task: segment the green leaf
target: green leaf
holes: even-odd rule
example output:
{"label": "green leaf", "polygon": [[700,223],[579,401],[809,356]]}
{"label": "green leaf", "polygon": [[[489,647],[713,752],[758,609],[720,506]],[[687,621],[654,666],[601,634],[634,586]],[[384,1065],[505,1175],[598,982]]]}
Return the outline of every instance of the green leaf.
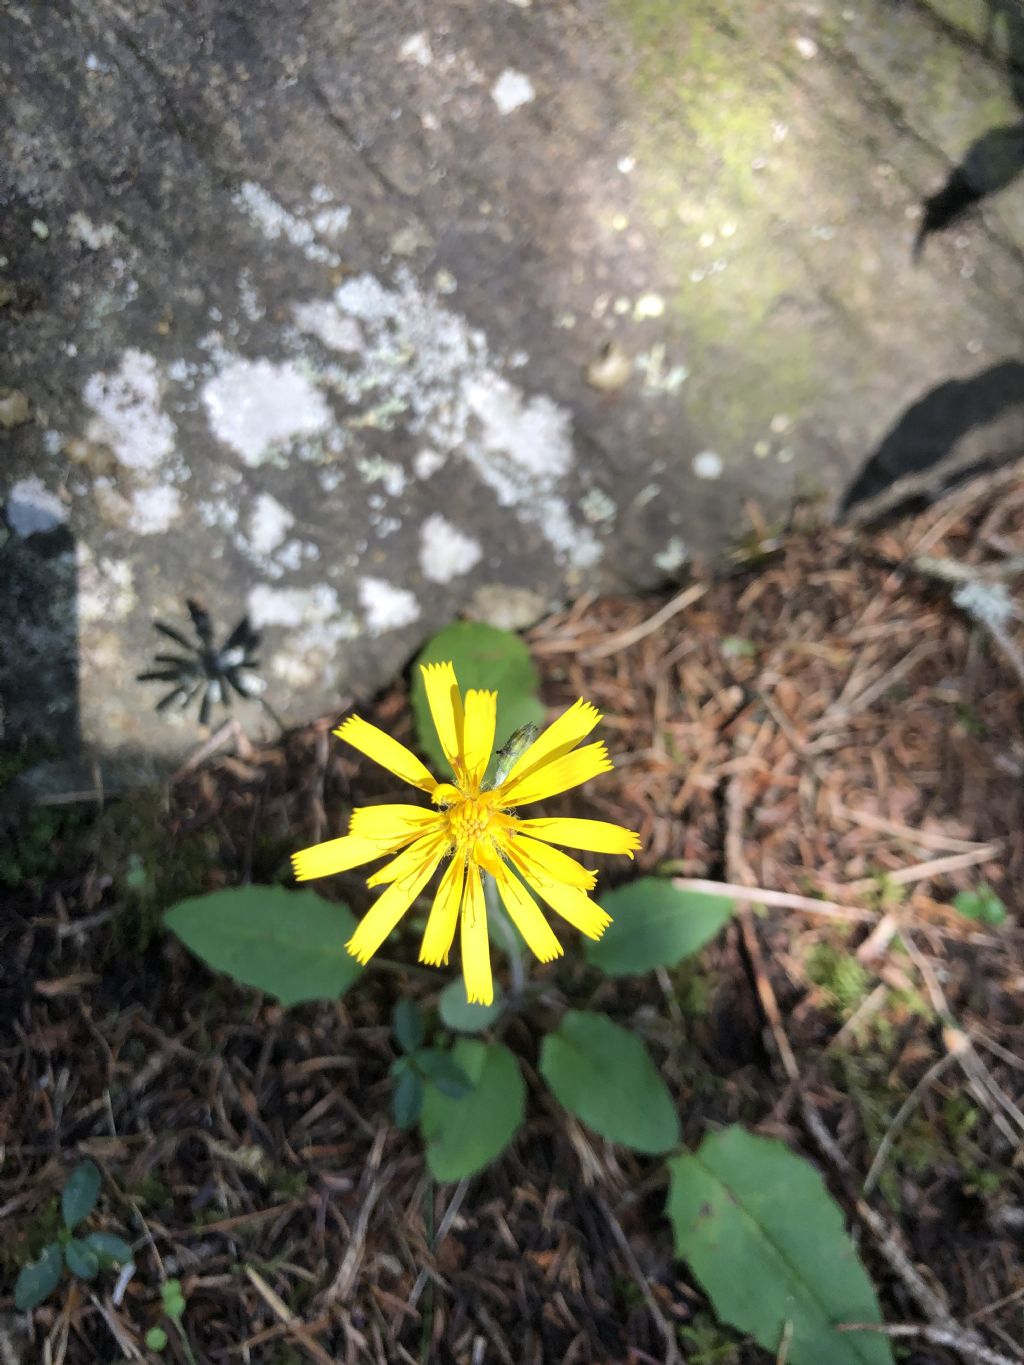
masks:
{"label": "green leaf", "polygon": [[304,1001],[338,999],[358,977],[362,969],[343,947],[357,925],[347,906],[326,901],[310,890],[296,891],[261,884],[236,889],[224,890],[179,902],[165,914],[165,923],[185,945],[212,968],[232,976],[237,981],[275,996],[285,1007]]}
{"label": "green leaf", "polygon": [[983,883],[974,892],[961,892],[953,900],[953,907],[965,917],[991,925],[998,925],[1005,921],[1007,912],[1004,903],[988,885]]}
{"label": "green leaf", "polygon": [[467,1033],[480,1033],[499,1017],[502,1009],[500,987],[495,983],[493,1004],[485,1005],[468,1002],[464,980],[460,977],[452,981],[442,992],[439,998],[439,1010],[441,1019],[446,1027],[456,1032]]}
{"label": "green leaf", "polygon": [[586,956],[591,963],[613,976],[645,973],[659,967],[670,967],[696,952],[718,933],[733,913],[733,901],[726,897],[677,889],[669,880],[647,876],[601,896],[600,903],[613,919],[600,941],[587,941]]}
{"label": "green leaf", "polygon": [[498,690],[495,748],[501,746],[514,730],[525,724],[544,719],[545,709],[537,697],[538,676],[525,643],[515,634],[478,622],[457,622],[443,630],[425,645],[412,668],[411,697],[420,749],[442,771],[446,763],[433,723],[419,666],[428,663],[452,661],[463,696],[469,688]]}
{"label": "green leaf", "polygon": [[423,1099],[423,1086],[420,1078],[411,1067],[407,1067],[396,1078],[392,1095],[392,1111],[395,1123],[400,1129],[407,1130],[413,1127],[420,1115]]}
{"label": "green leaf", "polygon": [[131,1246],[119,1236],[104,1232],[94,1232],[85,1239],[86,1244],[91,1247],[98,1257],[102,1268],[118,1267],[132,1263],[134,1258]]}
{"label": "green leaf", "polygon": [[451,1054],[437,1049],[424,1049],[417,1052],[412,1060],[419,1074],[439,1089],[441,1093],[453,1099],[459,1099],[471,1092],[474,1088],[473,1081],[457,1063]]}
{"label": "green leaf", "polygon": [[73,1237],[68,1242],[64,1249],[64,1257],[69,1270],[81,1279],[90,1280],[98,1274],[100,1264],[97,1252],[85,1242]]}
{"label": "green leaf", "polygon": [[63,1268],[63,1257],[61,1247],[54,1242],[44,1248],[38,1259],[23,1266],[16,1281],[14,1292],[15,1307],[20,1311],[29,1311],[44,1301],[58,1284]]}
{"label": "green leaf", "polygon": [[404,1052],[411,1053],[421,1046],[424,1038],[423,1022],[419,1009],[413,1001],[407,998],[399,999],[394,1009],[392,1024],[395,1035]]}
{"label": "green leaf", "polygon": [[681,1155],[669,1162],[671,1181],[667,1210],[674,1229],[676,1250],[698,1277],[721,1320],[749,1334],[774,1357],[790,1324],[788,1365],[893,1365],[889,1340],[874,1332],[848,1333],[835,1331],[837,1323],[881,1322],[877,1297],[843,1225],[843,1216],[814,1167],[775,1140],[755,1136],[736,1126],[706,1137],[696,1153]]}
{"label": "green leaf", "polygon": [[568,1011],[557,1029],[543,1040],[539,1069],[559,1102],[604,1138],[646,1153],[661,1153],[679,1141],[679,1122],[671,1097],[641,1040],[601,1013]]}
{"label": "green leaf", "polygon": [[90,1159],[78,1164],[72,1171],[62,1191],[61,1200],[62,1213],[65,1225],[68,1229],[72,1229],[84,1220],[93,1211],[99,1196],[101,1185],[100,1171]]}
{"label": "green leaf", "polygon": [[503,1045],[472,1039],[459,1039],[453,1049],[454,1061],[474,1085],[472,1091],[460,1099],[449,1098],[433,1084],[426,1085],[420,1131],[427,1143],[427,1163],[434,1177],[440,1181],[457,1180],[482,1168],[499,1155],[511,1140],[523,1119],[525,1102],[525,1085],[515,1056]]}
{"label": "green leaf", "polygon": [[168,1344],[168,1337],[166,1332],[162,1327],[156,1326],[149,1329],[145,1334],[144,1341],[148,1349],[159,1352],[163,1350]]}
{"label": "green leaf", "polygon": [[177,1320],[181,1318],[185,1310],[186,1304],[182,1291],[180,1280],[176,1278],[170,1278],[161,1287],[161,1295],[165,1313],[173,1319]]}

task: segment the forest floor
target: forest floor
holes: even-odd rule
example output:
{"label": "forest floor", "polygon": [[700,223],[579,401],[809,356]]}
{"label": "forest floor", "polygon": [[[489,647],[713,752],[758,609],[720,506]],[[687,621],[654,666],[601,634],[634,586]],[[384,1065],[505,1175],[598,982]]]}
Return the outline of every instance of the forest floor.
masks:
{"label": "forest floor", "polygon": [[[571,809],[638,829],[644,845],[633,867],[601,866],[601,887],[644,871],[733,884],[739,907],[730,925],[696,960],[640,978],[602,979],[576,950],[539,971],[557,999],[588,1001],[643,1035],[676,1101],[688,1147],[719,1125],[739,1121],[815,1161],[845,1213],[889,1322],[932,1328],[897,1345],[911,1364],[1024,1358],[1024,897],[1024,758],[1020,626],[1000,612],[1000,576],[1024,550],[1024,478],[1019,471],[974,486],[886,530],[837,529],[800,510],[787,528],[767,528],[749,508],[750,529],[725,569],[694,573],[661,596],[580,600],[527,635],[552,710],[585,696],[600,708],[616,769],[573,796]],[[161,1318],[161,1282],[180,1278],[188,1343],[196,1361],[592,1365],[596,1362],[770,1362],[772,1357],[720,1325],[674,1249],[664,1212],[665,1166],[604,1143],[565,1115],[536,1078],[539,1025],[526,1009],[510,1020],[503,1039],[521,1057],[529,1084],[528,1122],[500,1161],[456,1187],[431,1180],[419,1140],[390,1122],[391,1009],[401,993],[430,1004],[449,976],[418,968],[409,935],[340,1002],[287,1009],[206,970],[158,922],[172,900],[224,885],[287,881],[289,852],[342,831],[349,808],[394,790],[386,775],[329,736],[335,715],[260,747],[230,722],[166,786],[114,802],[30,811],[0,866],[6,889],[0,928],[0,1360],[66,1363],[155,1358],[142,1338]],[[69,1281],[28,1319],[13,1311],[13,1276],[56,1229],[58,1192],[72,1164],[87,1155],[103,1170],[102,1225],[134,1241],[137,1271],[115,1299],[112,1278]],[[969,566],[1000,640],[963,610],[933,560]],[[389,732],[412,742],[406,680],[357,709]],[[363,912],[370,895],[358,872],[332,879],[324,891]],[[972,918],[952,901],[985,886]],[[162,1359],[190,1359],[174,1331]]]}

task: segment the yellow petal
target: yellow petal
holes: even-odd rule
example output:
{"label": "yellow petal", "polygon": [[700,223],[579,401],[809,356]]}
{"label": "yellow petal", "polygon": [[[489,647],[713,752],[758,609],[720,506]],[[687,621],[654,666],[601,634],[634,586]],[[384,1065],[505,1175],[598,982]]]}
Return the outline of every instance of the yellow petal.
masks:
{"label": "yellow petal", "polygon": [[410,750],[377,727],[357,716],[351,716],[333,733],[409,784],[431,793],[438,783],[422,763]]}
{"label": "yellow petal", "polygon": [[510,771],[507,779],[508,783],[534,772],[541,766],[569,752],[601,721],[601,713],[591,704],[579,698],[572,706],[543,731],[519,758]]}
{"label": "yellow petal", "polygon": [[490,759],[494,741],[497,697],[497,692],[472,689],[466,694],[465,705],[463,756],[467,776],[478,779],[482,777]]}
{"label": "yellow petal", "polygon": [[442,748],[448,761],[457,773],[462,746],[464,714],[462,700],[452,662],[423,665],[421,667],[428,703]]}
{"label": "yellow petal", "polygon": [[364,965],[389,935],[426,884],[440,860],[440,853],[431,853],[413,873],[389,886],[364,916],[353,935],[346,945],[347,951]]}
{"label": "yellow petal", "polygon": [[568,886],[543,875],[534,867],[526,866],[513,843],[508,850],[508,855],[514,866],[520,871],[530,887],[536,891],[552,909],[589,938],[600,939],[612,918],[579,888]]}
{"label": "yellow petal", "polygon": [[447,964],[456,929],[460,904],[463,897],[465,861],[464,856],[456,856],[450,863],[442,878],[429,915],[419,954],[420,961],[432,965]]}
{"label": "yellow petal", "polygon": [[537,818],[517,821],[517,831],[545,841],[578,849],[609,854],[623,854],[632,858],[634,853],[642,844],[636,833],[613,823],[589,819],[565,818]]}
{"label": "yellow petal", "polygon": [[390,845],[363,837],[348,835],[309,847],[293,854],[291,859],[295,877],[300,881],[336,874],[380,858],[394,851],[414,836],[411,834]]}
{"label": "yellow petal", "polygon": [[[598,874],[587,869],[570,856],[542,842],[517,834],[513,841],[524,866],[565,884],[587,890],[593,888]],[[507,846],[503,840],[503,847]]]}
{"label": "yellow petal", "polygon": [[461,948],[463,972],[468,1002],[489,1005],[493,1002],[493,991],[485,900],[479,870],[471,863],[467,870],[465,894],[461,918]]}
{"label": "yellow petal", "polygon": [[440,818],[438,812],[427,808],[404,804],[383,804],[354,809],[349,824],[349,833],[368,839],[390,840],[405,836],[414,837],[425,832],[430,825],[437,824]]}
{"label": "yellow petal", "polygon": [[505,864],[501,863],[494,875],[502,901],[509,916],[533,953],[543,963],[561,956],[563,949],[536,903],[521,882]]}
{"label": "yellow petal", "polygon": [[561,793],[611,769],[612,765],[603,742],[596,742],[564,755],[515,781],[507,781],[500,789],[502,804],[517,806]]}
{"label": "yellow petal", "polygon": [[423,860],[436,849],[438,860],[450,845],[446,833],[433,830],[419,838],[390,862],[367,879],[367,886],[372,887],[400,880],[412,874]]}

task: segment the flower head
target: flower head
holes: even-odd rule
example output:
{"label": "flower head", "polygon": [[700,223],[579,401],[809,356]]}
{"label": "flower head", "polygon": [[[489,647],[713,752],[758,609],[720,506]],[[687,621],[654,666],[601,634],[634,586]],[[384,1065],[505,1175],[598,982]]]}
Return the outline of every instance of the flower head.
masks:
{"label": "flower head", "polygon": [[390,861],[368,878],[368,886],[386,886],[345,947],[364,964],[379,948],[444,861],[448,861],[433,900],[421,946],[419,960],[435,965],[447,962],[457,928],[461,925],[461,953],[468,1000],[490,1004],[493,992],[482,873],[491,874],[509,916],[539,961],[551,961],[564,951],[530,891],[535,892],[558,915],[590,938],[599,939],[611,918],[587,896],[597,876],[555,845],[632,857],[640,842],[636,834],[615,824],[590,819],[520,818],[517,808],[573,788],[612,767],[604,743],[580,744],[602,718],[596,708],[580,699],[518,754],[495,787],[483,785],[494,745],[497,692],[472,689],[462,698],[451,662],[422,666],[428,701],[440,743],[453,774],[452,781],[438,781],[409,749],[360,717],[350,717],[334,733],[430,798],[430,807],[396,804],[354,809],[347,835],[297,852],[292,861],[298,881],[334,874],[392,855]]}

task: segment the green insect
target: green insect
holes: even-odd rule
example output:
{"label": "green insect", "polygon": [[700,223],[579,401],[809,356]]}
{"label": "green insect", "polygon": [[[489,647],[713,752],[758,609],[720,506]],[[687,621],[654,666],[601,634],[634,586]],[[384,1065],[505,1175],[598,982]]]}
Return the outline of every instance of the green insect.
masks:
{"label": "green insect", "polygon": [[496,788],[502,784],[517,761],[539,735],[539,728],[535,723],[529,722],[516,729],[497,752],[493,784]]}

